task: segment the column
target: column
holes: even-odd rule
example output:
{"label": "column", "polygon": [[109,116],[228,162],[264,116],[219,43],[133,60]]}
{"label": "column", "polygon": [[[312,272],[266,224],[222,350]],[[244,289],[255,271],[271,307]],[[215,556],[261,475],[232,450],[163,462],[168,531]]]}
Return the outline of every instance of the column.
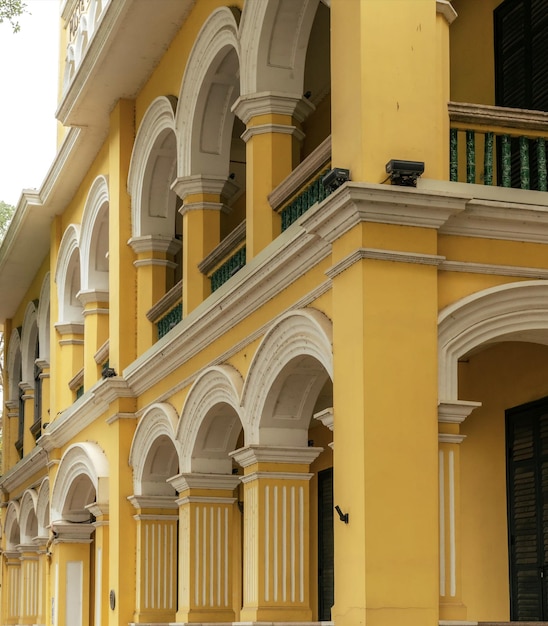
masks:
{"label": "column", "polygon": [[[181,242],[172,237],[148,235],[129,239],[129,243],[138,258],[133,262],[137,272],[137,322],[138,326],[137,339],[137,353],[142,354],[156,342],[158,338],[156,325],[147,319],[147,313],[165,296],[169,282],[169,273],[174,271],[176,267],[174,260],[175,255],[181,247]],[[182,290],[179,299],[182,297]]]}
{"label": "column", "polygon": [[18,624],[20,615],[21,601],[20,585],[21,569],[20,553],[16,550],[7,550],[3,552],[5,563],[5,574],[3,578],[4,582],[2,595],[4,608],[3,613],[6,620],[6,624]]}
{"label": "column", "polygon": [[211,292],[211,287],[208,278],[199,271],[198,266],[204,259],[220,242],[220,221],[221,211],[228,209],[226,203],[235,190],[235,185],[227,179],[220,177],[195,175],[177,179],[173,185],[173,189],[183,201],[183,205],[180,210],[183,218],[183,316],[187,315],[199,305]]}
{"label": "column", "polygon": [[[92,525],[94,528],[91,549],[94,550],[94,566],[90,573],[90,584],[92,582],[93,596],[90,596],[90,604],[92,607],[92,613],[94,617],[93,625],[107,624],[109,620],[109,594],[110,590],[109,585],[109,509],[108,504],[102,503],[94,503],[86,506],[86,509],[93,515],[95,520]],[[91,581],[91,576],[94,576],[93,581]]]}
{"label": "column", "polygon": [[37,604],[37,613],[36,624],[46,624],[48,612],[47,597],[49,570],[49,557],[47,545],[48,541],[48,537],[39,537],[34,540],[38,557],[38,561]]}
{"label": "column", "polygon": [[[74,400],[73,393],[68,385],[69,381],[83,368],[84,362],[84,324],[79,322],[69,323],[56,324],[55,328],[59,337],[58,341],[60,348],[60,361],[58,365],[61,371],[67,372],[67,380],[60,376],[56,378],[56,387],[55,392],[56,402],[56,406],[64,409],[72,404]],[[51,416],[53,420],[55,416]]]}
{"label": "column", "polygon": [[244,469],[244,548],[243,553],[244,583],[243,606],[240,619],[248,622],[271,621],[310,621],[312,616],[309,594],[310,564],[309,525],[309,481],[312,476],[309,472],[309,466],[321,452],[322,448],[304,448],[249,446],[236,451],[231,455]]}
{"label": "column", "polygon": [[175,498],[167,496],[134,496],[129,499],[137,511],[134,516],[137,526],[136,593],[136,608],[134,618],[135,623],[161,623],[174,622],[176,618],[177,602],[177,567],[178,543],[177,536],[178,506]]}
{"label": "column", "polygon": [[448,23],[442,26],[436,12],[436,0],[362,0],[358,2],[333,2],[331,6],[331,48],[332,148],[333,166],[351,169],[351,180],[379,183],[386,179],[385,165],[391,158],[425,161],[425,178],[446,179],[449,164],[440,155],[447,155],[448,134],[443,133],[448,124],[447,115],[448,88],[449,62],[446,44],[449,38],[440,32],[443,27],[448,34]]}
{"label": "column", "polygon": [[240,552],[237,540],[238,518],[236,499],[234,491],[240,481],[239,477],[230,475],[198,474],[180,474],[169,481],[179,494],[179,607],[176,618],[176,622],[232,622],[236,620],[235,601],[235,590],[238,586],[238,561]]}
{"label": "column", "polygon": [[439,403],[438,410],[439,474],[440,578],[440,620],[466,621],[467,617],[467,607],[463,604],[462,595],[460,526],[461,522],[460,495],[460,444],[466,437],[460,433],[460,424],[482,403],[462,401]]}
{"label": "column", "polygon": [[97,351],[105,342],[109,337],[109,291],[94,290],[80,291],[77,296],[83,307],[84,325],[84,335],[85,339],[83,360],[84,374],[84,389],[90,389],[97,381],[100,377],[98,370],[98,366],[94,358]]}
{"label": "column", "polygon": [[52,566],[53,574],[52,614],[53,618],[52,626],[62,626],[70,624],[76,626],[91,626],[90,620],[91,608],[91,577],[95,575],[91,565],[90,545],[95,528],[93,524],[58,521],[52,523],[52,530],[54,534]]}
{"label": "column", "polygon": [[39,564],[39,556],[37,546],[33,544],[19,546],[21,563],[20,568],[20,617],[19,624],[36,624],[41,600],[40,593]]}
{"label": "column", "polygon": [[34,387],[26,382],[21,382],[19,385],[23,393],[22,398],[24,405],[24,424],[21,443],[23,455],[29,453],[35,445],[34,437],[30,429],[34,420]]}
{"label": "column", "polygon": [[246,125],[246,130],[242,136],[246,144],[246,251],[248,260],[253,258],[279,235],[281,228],[279,215],[273,211],[268,201],[268,196],[273,189],[288,176],[300,161],[300,143],[304,137],[300,124],[314,108],[308,100],[296,97],[289,94],[275,94],[270,92],[246,95],[239,98],[233,107],[234,112]]}

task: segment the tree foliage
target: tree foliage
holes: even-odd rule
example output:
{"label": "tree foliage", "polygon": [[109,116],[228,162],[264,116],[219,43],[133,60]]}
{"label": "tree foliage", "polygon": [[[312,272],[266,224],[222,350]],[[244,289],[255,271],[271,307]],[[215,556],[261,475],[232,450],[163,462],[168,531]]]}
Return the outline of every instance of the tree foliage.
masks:
{"label": "tree foliage", "polygon": [[26,6],[23,0],[0,0],[0,23],[6,21],[10,23],[15,33],[20,29],[18,18],[25,12]]}
{"label": "tree foliage", "polygon": [[3,201],[0,201],[0,242],[2,241],[6,233],[14,213],[15,207]]}

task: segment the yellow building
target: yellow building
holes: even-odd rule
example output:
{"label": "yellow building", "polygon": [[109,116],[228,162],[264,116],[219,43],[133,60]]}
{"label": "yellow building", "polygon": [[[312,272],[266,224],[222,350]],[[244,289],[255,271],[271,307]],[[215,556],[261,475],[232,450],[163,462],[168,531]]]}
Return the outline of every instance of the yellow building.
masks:
{"label": "yellow building", "polygon": [[547,167],[548,107],[548,2],[538,0],[61,0],[58,153],[39,191],[23,193],[0,253],[0,316],[5,332],[0,624],[63,626],[211,623],[451,626],[481,622],[548,621],[548,253]]}

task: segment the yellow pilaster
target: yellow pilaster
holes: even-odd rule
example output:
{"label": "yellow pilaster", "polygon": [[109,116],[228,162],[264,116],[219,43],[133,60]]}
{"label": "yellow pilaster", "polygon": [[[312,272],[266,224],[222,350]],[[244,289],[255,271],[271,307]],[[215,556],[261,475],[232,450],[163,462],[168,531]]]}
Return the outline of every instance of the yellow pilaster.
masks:
{"label": "yellow pilaster", "polygon": [[134,623],[153,623],[174,622],[176,618],[177,600],[177,535],[178,507],[175,498],[163,496],[133,496],[129,499],[137,511],[134,517],[137,527],[136,592],[136,605],[134,617]]}
{"label": "yellow pilaster", "polygon": [[246,144],[246,252],[248,261],[253,258],[280,234],[281,224],[279,215],[273,211],[268,201],[268,195],[294,168],[299,163],[300,153],[300,144],[304,136],[300,127],[301,123],[314,108],[308,100],[296,98],[288,94],[257,93],[239,97],[233,108],[234,112],[246,125],[246,130],[242,136]]}
{"label": "yellow pilaster", "polygon": [[364,624],[380,626],[403,622],[411,626],[438,626],[438,543],[437,368],[437,262],[434,254],[436,243],[435,232],[418,228],[405,230],[407,249],[421,250],[424,255],[412,253],[383,257],[379,243],[394,251],[402,232],[399,227],[364,226],[349,232],[333,245],[335,263],[329,272],[333,287],[333,328],[335,436],[334,457],[334,503],[349,516],[347,524],[335,519],[335,604],[331,615],[337,626]]}
{"label": "yellow pilaster", "polygon": [[439,472],[440,580],[440,620],[467,621],[467,607],[463,604],[462,595],[461,560],[461,539],[460,535],[461,519],[460,496],[460,445],[465,436],[460,433],[460,426],[466,418],[480,403],[460,401],[440,403],[438,408]]}
{"label": "yellow pilaster", "polygon": [[131,238],[129,242],[137,257],[134,262],[137,272],[137,316],[138,322],[137,345],[137,353],[142,354],[155,343],[158,337],[156,325],[149,319],[151,311],[166,294],[169,278],[168,274],[173,272],[176,266],[174,256],[181,246],[181,242],[174,238],[162,236],[143,236]]}
{"label": "yellow pilaster", "polygon": [[136,358],[136,316],[135,312],[136,302],[136,277],[133,265],[134,255],[127,243],[131,236],[131,212],[130,199],[127,189],[129,167],[135,134],[134,121],[134,105],[133,101],[123,99],[118,101],[110,116],[109,163],[109,304],[110,311],[109,322],[109,364],[119,373]]}
{"label": "yellow pilaster", "polygon": [[34,421],[34,388],[26,383],[20,383],[23,394],[22,398],[24,403],[24,414],[23,445],[23,453],[26,454],[34,447],[34,437],[30,429]]}
{"label": "yellow pilaster", "polygon": [[77,624],[83,626],[91,626],[91,611],[94,604],[92,593],[95,570],[91,566],[92,561],[90,548],[92,534],[96,530],[92,524],[73,523],[60,521],[52,524],[54,534],[52,566],[54,572],[53,577],[52,609],[53,621],[52,626],[62,626],[70,624]]}
{"label": "yellow pilaster", "polygon": [[78,297],[83,306],[85,343],[84,350],[84,389],[89,389],[98,381],[98,374],[97,365],[94,358],[97,351],[109,337],[109,293],[95,290],[88,291],[80,291]]}
{"label": "yellow pilaster", "polygon": [[183,205],[180,210],[183,220],[183,316],[187,315],[199,305],[211,292],[210,282],[198,267],[205,258],[220,242],[221,211],[226,210],[225,202],[234,191],[234,184],[227,179],[217,177],[188,176],[184,178],[179,178],[172,187],[183,201]]}
{"label": "yellow pilaster", "polygon": [[2,595],[3,601],[2,605],[3,607],[2,614],[4,615],[6,624],[17,624],[19,616],[21,603],[20,601],[21,597],[20,586],[21,569],[20,552],[13,550],[3,552],[4,560],[4,569],[3,580],[4,582]]}
{"label": "yellow pilaster", "polygon": [[250,446],[236,451],[231,455],[244,469],[244,548],[243,552],[244,574],[243,606],[240,619],[244,621],[309,621],[312,616],[309,593],[309,481],[312,476],[309,472],[309,465],[322,452],[321,448],[293,448]]}
{"label": "yellow pilaster", "polygon": [[[69,381],[83,368],[84,362],[84,323],[55,324],[58,337],[58,342],[60,349],[60,365],[63,367],[59,370],[67,373],[67,379],[59,375],[56,380],[56,397],[58,404],[59,410],[63,410],[72,404],[74,400],[72,391],[69,387]],[[53,421],[56,416],[51,416]]]}
{"label": "yellow pilaster", "polygon": [[237,618],[234,603],[234,560],[237,548],[234,544],[235,528],[237,521],[236,501],[234,490],[241,480],[237,476],[205,474],[181,474],[170,481],[179,494],[179,581],[179,607],[177,614],[177,622],[233,622]]}
{"label": "yellow pilaster", "polygon": [[37,363],[41,370],[40,374],[41,392],[41,418],[42,426],[45,424],[50,422],[50,415],[49,411],[50,407],[50,400],[51,396],[50,391],[50,366],[48,362],[40,359]]}
{"label": "yellow pilaster", "polygon": [[39,608],[41,601],[40,593],[39,562],[39,554],[35,545],[25,546],[20,547],[21,554],[20,577],[21,584],[20,591],[20,615],[19,624],[34,624],[38,623],[38,618]]}
{"label": "yellow pilaster", "polygon": [[36,546],[38,557],[38,563],[37,612],[36,624],[47,624],[48,612],[47,594],[49,578],[49,558],[47,546],[47,538],[41,537],[34,540]]}
{"label": "yellow pilaster", "polygon": [[437,18],[437,0],[362,0],[358,2],[333,2],[331,6],[331,58],[332,160],[334,166],[350,169],[352,180],[379,183],[386,178],[385,165],[391,159],[404,159],[425,162],[425,178],[445,179],[449,161],[441,157],[447,153],[447,103],[449,96],[448,82],[443,77],[449,75],[449,59],[447,51],[448,25]]}

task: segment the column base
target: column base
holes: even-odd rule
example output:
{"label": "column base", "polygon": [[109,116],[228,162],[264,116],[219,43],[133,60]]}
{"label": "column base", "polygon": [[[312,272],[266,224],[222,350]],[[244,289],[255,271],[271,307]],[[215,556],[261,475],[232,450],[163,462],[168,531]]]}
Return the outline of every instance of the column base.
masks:
{"label": "column base", "polygon": [[467,607],[463,604],[459,602],[451,603],[440,602],[439,607],[439,618],[440,622],[467,622]]}
{"label": "column base", "polygon": [[128,626],[334,626],[334,621],[241,621],[235,622],[231,622],[156,622],[140,623],[134,622],[129,624]]}
{"label": "column base", "polygon": [[252,624],[274,623],[278,624],[295,623],[309,624],[316,623],[311,621],[312,611],[306,608],[283,607],[244,608],[240,611],[240,621],[236,624],[243,624],[247,625]]}

